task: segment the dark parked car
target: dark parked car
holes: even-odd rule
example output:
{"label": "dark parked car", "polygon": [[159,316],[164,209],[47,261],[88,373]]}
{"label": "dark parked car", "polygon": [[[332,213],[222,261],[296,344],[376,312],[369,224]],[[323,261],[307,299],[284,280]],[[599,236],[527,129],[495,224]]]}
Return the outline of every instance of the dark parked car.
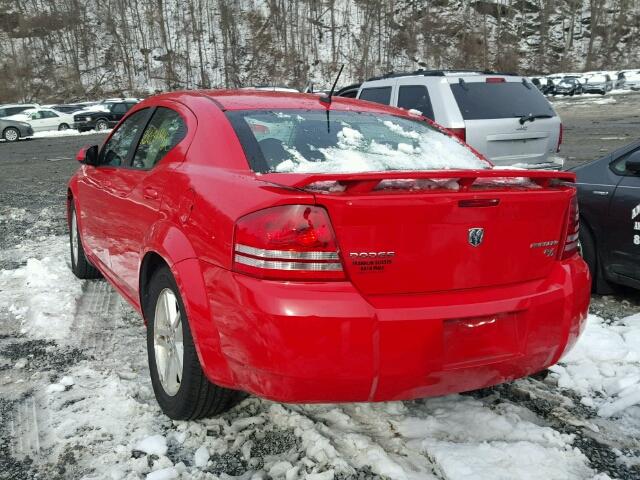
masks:
{"label": "dark parked car", "polygon": [[565,77],[555,86],[554,95],[567,95],[571,96],[583,93],[583,87],[579,80],[575,77]]}
{"label": "dark parked car", "polygon": [[109,101],[97,105],[88,110],[77,112],[74,116],[73,128],[81,132],[93,129],[100,131],[106,130],[115,126],[124,116],[130,108],[134,106],[138,102],[134,100],[125,100],[123,101]]}
{"label": "dark parked car", "polygon": [[29,123],[7,119],[0,119],[0,132],[3,139],[8,142],[13,142],[23,138],[33,136],[33,129]]}
{"label": "dark parked car", "polygon": [[640,288],[640,140],[593,162],[576,168],[578,194],[580,210],[580,239],[583,255],[592,273],[594,290],[599,293],[610,293],[610,283],[615,283]]}

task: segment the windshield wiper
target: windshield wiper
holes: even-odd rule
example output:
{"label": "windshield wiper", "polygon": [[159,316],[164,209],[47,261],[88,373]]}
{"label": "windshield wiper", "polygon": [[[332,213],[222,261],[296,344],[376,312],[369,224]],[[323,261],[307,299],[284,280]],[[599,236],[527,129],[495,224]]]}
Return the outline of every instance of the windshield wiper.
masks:
{"label": "windshield wiper", "polygon": [[516,115],[514,116],[519,117],[519,123],[522,125],[528,121],[532,122],[536,120],[534,119],[541,118],[552,118],[553,116],[549,114],[530,114],[526,115]]}

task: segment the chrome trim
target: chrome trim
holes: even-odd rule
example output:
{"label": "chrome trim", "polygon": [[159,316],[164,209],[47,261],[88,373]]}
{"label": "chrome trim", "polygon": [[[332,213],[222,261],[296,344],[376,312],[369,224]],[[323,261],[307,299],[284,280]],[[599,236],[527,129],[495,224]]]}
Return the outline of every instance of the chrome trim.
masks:
{"label": "chrome trim", "polygon": [[313,262],[305,263],[301,262],[273,261],[263,260],[244,256],[236,254],[233,259],[238,263],[239,263],[257,268],[279,270],[321,271],[342,271],[342,265],[340,262],[326,263],[319,263]]}
{"label": "chrome trim", "polygon": [[301,252],[274,250],[269,250],[257,248],[241,244],[236,244],[235,247],[236,252],[264,258],[290,259],[313,260],[339,260],[338,252],[323,252],[319,251]]}

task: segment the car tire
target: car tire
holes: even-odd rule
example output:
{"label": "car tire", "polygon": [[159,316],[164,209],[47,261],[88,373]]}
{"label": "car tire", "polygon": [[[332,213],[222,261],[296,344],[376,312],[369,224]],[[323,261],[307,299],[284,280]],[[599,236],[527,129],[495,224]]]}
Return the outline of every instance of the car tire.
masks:
{"label": "car tire", "polygon": [[95,130],[98,131],[104,131],[108,129],[109,127],[108,122],[104,119],[100,119],[96,121],[95,126]]}
{"label": "car tire", "polygon": [[9,142],[13,142],[19,140],[20,136],[20,133],[18,129],[13,127],[7,127],[3,132],[2,136],[5,141]]}
{"label": "car tire", "polygon": [[162,410],[169,418],[176,420],[196,419],[217,415],[230,409],[245,397],[245,393],[225,388],[209,382],[204,373],[199,361],[183,302],[173,275],[168,267],[162,266],[154,272],[149,283],[146,308],[144,310],[147,323],[147,351],[151,380],[156,399]]}
{"label": "car tire", "polygon": [[59,125],[58,129],[59,131],[68,130],[70,128],[68,124],[64,123],[63,123]]}
{"label": "car tire", "polygon": [[90,263],[85,254],[80,235],[75,207],[74,208],[73,202],[70,207],[69,216],[69,237],[70,249],[71,269],[75,276],[81,279],[96,279],[102,277],[101,273]]}
{"label": "car tire", "polygon": [[582,221],[580,225],[579,243],[581,256],[587,264],[592,278],[592,292],[605,295],[614,293],[615,291],[612,285],[606,280],[599,260],[594,236],[590,228]]}

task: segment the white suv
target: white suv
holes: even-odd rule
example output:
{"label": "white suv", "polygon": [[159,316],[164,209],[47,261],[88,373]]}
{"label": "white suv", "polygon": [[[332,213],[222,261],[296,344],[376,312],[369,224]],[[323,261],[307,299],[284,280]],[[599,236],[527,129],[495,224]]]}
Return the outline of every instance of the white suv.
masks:
{"label": "white suv", "polygon": [[[562,124],[554,109],[538,89],[525,77],[490,72],[436,71],[421,70],[408,74],[391,74],[370,79],[361,84],[356,92],[358,99],[416,110],[450,131],[487,157],[496,165],[518,166],[528,168],[559,168],[563,165],[554,157],[562,140]],[[356,85],[341,90],[337,95],[354,96]]]}

